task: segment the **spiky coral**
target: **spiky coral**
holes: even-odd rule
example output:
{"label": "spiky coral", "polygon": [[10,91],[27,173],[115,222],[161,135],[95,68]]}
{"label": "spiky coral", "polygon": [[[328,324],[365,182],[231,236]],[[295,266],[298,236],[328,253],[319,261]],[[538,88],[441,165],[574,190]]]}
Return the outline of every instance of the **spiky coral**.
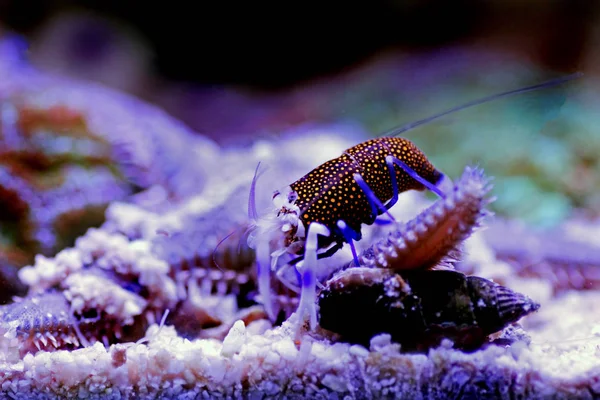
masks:
{"label": "spiky coral", "polygon": [[364,266],[384,268],[388,268],[398,271],[416,269],[426,269],[434,267],[457,256],[461,244],[481,222],[481,219],[489,213],[484,207],[490,200],[484,198],[491,188],[489,181],[484,175],[482,169],[467,167],[454,189],[445,199],[441,199],[421,213],[414,219],[406,223],[400,222],[394,225],[387,239],[380,240],[362,253],[359,257],[359,263]]}

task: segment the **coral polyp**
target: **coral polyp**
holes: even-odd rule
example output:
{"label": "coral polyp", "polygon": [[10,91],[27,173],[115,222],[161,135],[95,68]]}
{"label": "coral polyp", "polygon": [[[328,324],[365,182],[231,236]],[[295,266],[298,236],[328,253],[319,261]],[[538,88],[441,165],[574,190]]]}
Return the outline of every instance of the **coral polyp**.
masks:
{"label": "coral polyp", "polygon": [[79,325],[71,312],[66,299],[62,292],[52,291],[27,299],[23,299],[5,307],[1,312],[2,326],[5,338],[16,339],[23,354],[40,349],[63,348],[76,348],[88,342],[79,334]]}
{"label": "coral polyp", "polygon": [[490,183],[480,168],[467,167],[454,188],[446,193],[446,198],[439,200],[410,221],[393,224],[387,238],[378,241],[371,246],[358,257],[358,265],[363,266],[393,269],[397,271],[416,269],[425,269],[437,267],[460,258],[460,246],[482,222],[489,213],[485,206],[492,201],[485,196],[491,189]]}

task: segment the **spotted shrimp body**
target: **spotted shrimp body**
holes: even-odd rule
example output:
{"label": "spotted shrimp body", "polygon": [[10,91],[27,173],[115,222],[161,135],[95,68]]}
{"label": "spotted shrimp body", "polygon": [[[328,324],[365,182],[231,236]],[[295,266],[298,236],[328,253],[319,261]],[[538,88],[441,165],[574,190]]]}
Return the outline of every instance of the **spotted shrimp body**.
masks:
{"label": "spotted shrimp body", "polygon": [[[329,241],[343,242],[347,238],[336,223],[342,219],[355,234],[353,240],[361,240],[361,224],[372,225],[377,216],[382,214],[396,202],[398,193],[413,189],[421,190],[425,188],[424,184],[414,179],[402,168],[393,164],[397,160],[407,165],[426,181],[434,185],[442,179],[443,174],[434,168],[423,153],[408,139],[387,137],[370,140],[349,148],[339,157],[323,164],[289,186],[298,195],[295,204],[301,211],[299,218],[306,229],[314,222],[324,225],[330,229]],[[376,202],[383,204],[393,200],[384,208],[374,207]],[[365,183],[368,187],[368,191],[363,190]]]}
{"label": "spotted shrimp body", "polygon": [[[301,289],[300,306],[301,315],[309,314],[312,328],[316,325],[315,298],[317,259],[329,257],[342,248],[345,243],[350,244],[355,260],[357,255],[352,242],[362,239],[361,226],[373,224],[378,216],[388,211],[397,201],[399,193],[410,190],[422,190],[428,188],[443,197],[443,193],[438,186],[443,181],[444,176],[411,141],[403,138],[387,137],[369,140],[348,149],[340,156],[321,165],[290,185],[284,192],[275,192],[274,199],[277,213],[257,222],[257,229],[251,236],[250,244],[257,252],[259,291],[268,314],[275,317],[270,305],[270,270],[277,271],[279,278],[290,287],[296,286]],[[293,267],[298,273],[296,284],[284,278],[286,271]]]}
{"label": "spotted shrimp body", "polygon": [[[293,290],[300,291],[298,310],[300,321],[304,321],[308,313],[311,330],[317,325],[316,298],[318,259],[330,257],[348,243],[352,252],[355,263],[359,262],[353,242],[362,239],[361,226],[373,224],[378,216],[385,213],[397,202],[400,193],[410,190],[423,190],[427,188],[442,198],[446,197],[444,192],[454,187],[449,179],[432,165],[423,152],[407,139],[398,137],[402,133],[452,113],[493,100],[559,84],[577,78],[579,73],[543,83],[482,98],[398,128],[381,137],[363,142],[344,151],[341,156],[326,162],[293,183],[285,191],[275,192],[273,199],[275,212],[259,218],[255,206],[255,190],[258,168],[252,183],[248,208],[249,216],[255,222],[248,239],[248,245],[256,250],[257,281],[261,300],[269,317],[275,319],[271,289],[271,272],[275,272],[279,281]],[[295,274],[290,278],[290,269]]]}

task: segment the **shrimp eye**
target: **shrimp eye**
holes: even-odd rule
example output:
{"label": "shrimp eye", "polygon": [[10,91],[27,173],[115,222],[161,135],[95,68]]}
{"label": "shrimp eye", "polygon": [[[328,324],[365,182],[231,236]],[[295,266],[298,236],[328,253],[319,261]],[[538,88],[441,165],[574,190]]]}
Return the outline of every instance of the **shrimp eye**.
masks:
{"label": "shrimp eye", "polygon": [[436,169],[433,174],[433,182],[431,182],[435,185],[437,185],[442,182],[442,181],[445,177],[445,174]]}
{"label": "shrimp eye", "polygon": [[298,196],[296,192],[294,191],[290,191],[288,195],[288,201],[289,203],[293,203],[297,200]]}

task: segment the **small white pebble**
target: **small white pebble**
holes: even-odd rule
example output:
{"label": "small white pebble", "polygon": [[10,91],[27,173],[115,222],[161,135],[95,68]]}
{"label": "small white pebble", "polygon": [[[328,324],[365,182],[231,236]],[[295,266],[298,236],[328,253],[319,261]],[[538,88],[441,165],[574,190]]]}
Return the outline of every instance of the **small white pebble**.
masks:
{"label": "small white pebble", "polygon": [[264,363],[272,365],[277,365],[280,363],[281,359],[281,358],[277,353],[273,352],[269,352],[264,359]]}
{"label": "small white pebble", "polygon": [[225,357],[230,357],[239,352],[246,339],[246,330],[244,322],[238,319],[233,325],[223,342],[221,351],[221,355]]}
{"label": "small white pebble", "polygon": [[349,350],[350,354],[355,356],[358,357],[365,358],[369,356],[369,352],[365,347],[358,345],[352,345]]}
{"label": "small white pebble", "polygon": [[336,376],[332,374],[326,374],[322,379],[322,384],[337,392],[343,393],[348,390],[347,385],[343,377]]}
{"label": "small white pebble", "polygon": [[255,321],[254,321],[249,324],[247,328],[247,334],[250,335],[262,335],[268,330],[272,328],[272,325],[270,321],[263,319]]}
{"label": "small white pebble", "polygon": [[142,253],[146,253],[150,252],[151,248],[151,244],[149,241],[145,240],[134,240],[136,241],[132,241],[129,245],[131,250],[138,251]]}
{"label": "small white pebble", "polygon": [[290,361],[295,360],[297,357],[299,352],[292,340],[290,338],[286,338],[282,340],[277,342],[273,346],[274,350],[285,360]]}
{"label": "small white pebble", "polygon": [[370,342],[370,346],[371,350],[377,350],[391,344],[391,335],[389,334],[381,334],[373,337]]}

